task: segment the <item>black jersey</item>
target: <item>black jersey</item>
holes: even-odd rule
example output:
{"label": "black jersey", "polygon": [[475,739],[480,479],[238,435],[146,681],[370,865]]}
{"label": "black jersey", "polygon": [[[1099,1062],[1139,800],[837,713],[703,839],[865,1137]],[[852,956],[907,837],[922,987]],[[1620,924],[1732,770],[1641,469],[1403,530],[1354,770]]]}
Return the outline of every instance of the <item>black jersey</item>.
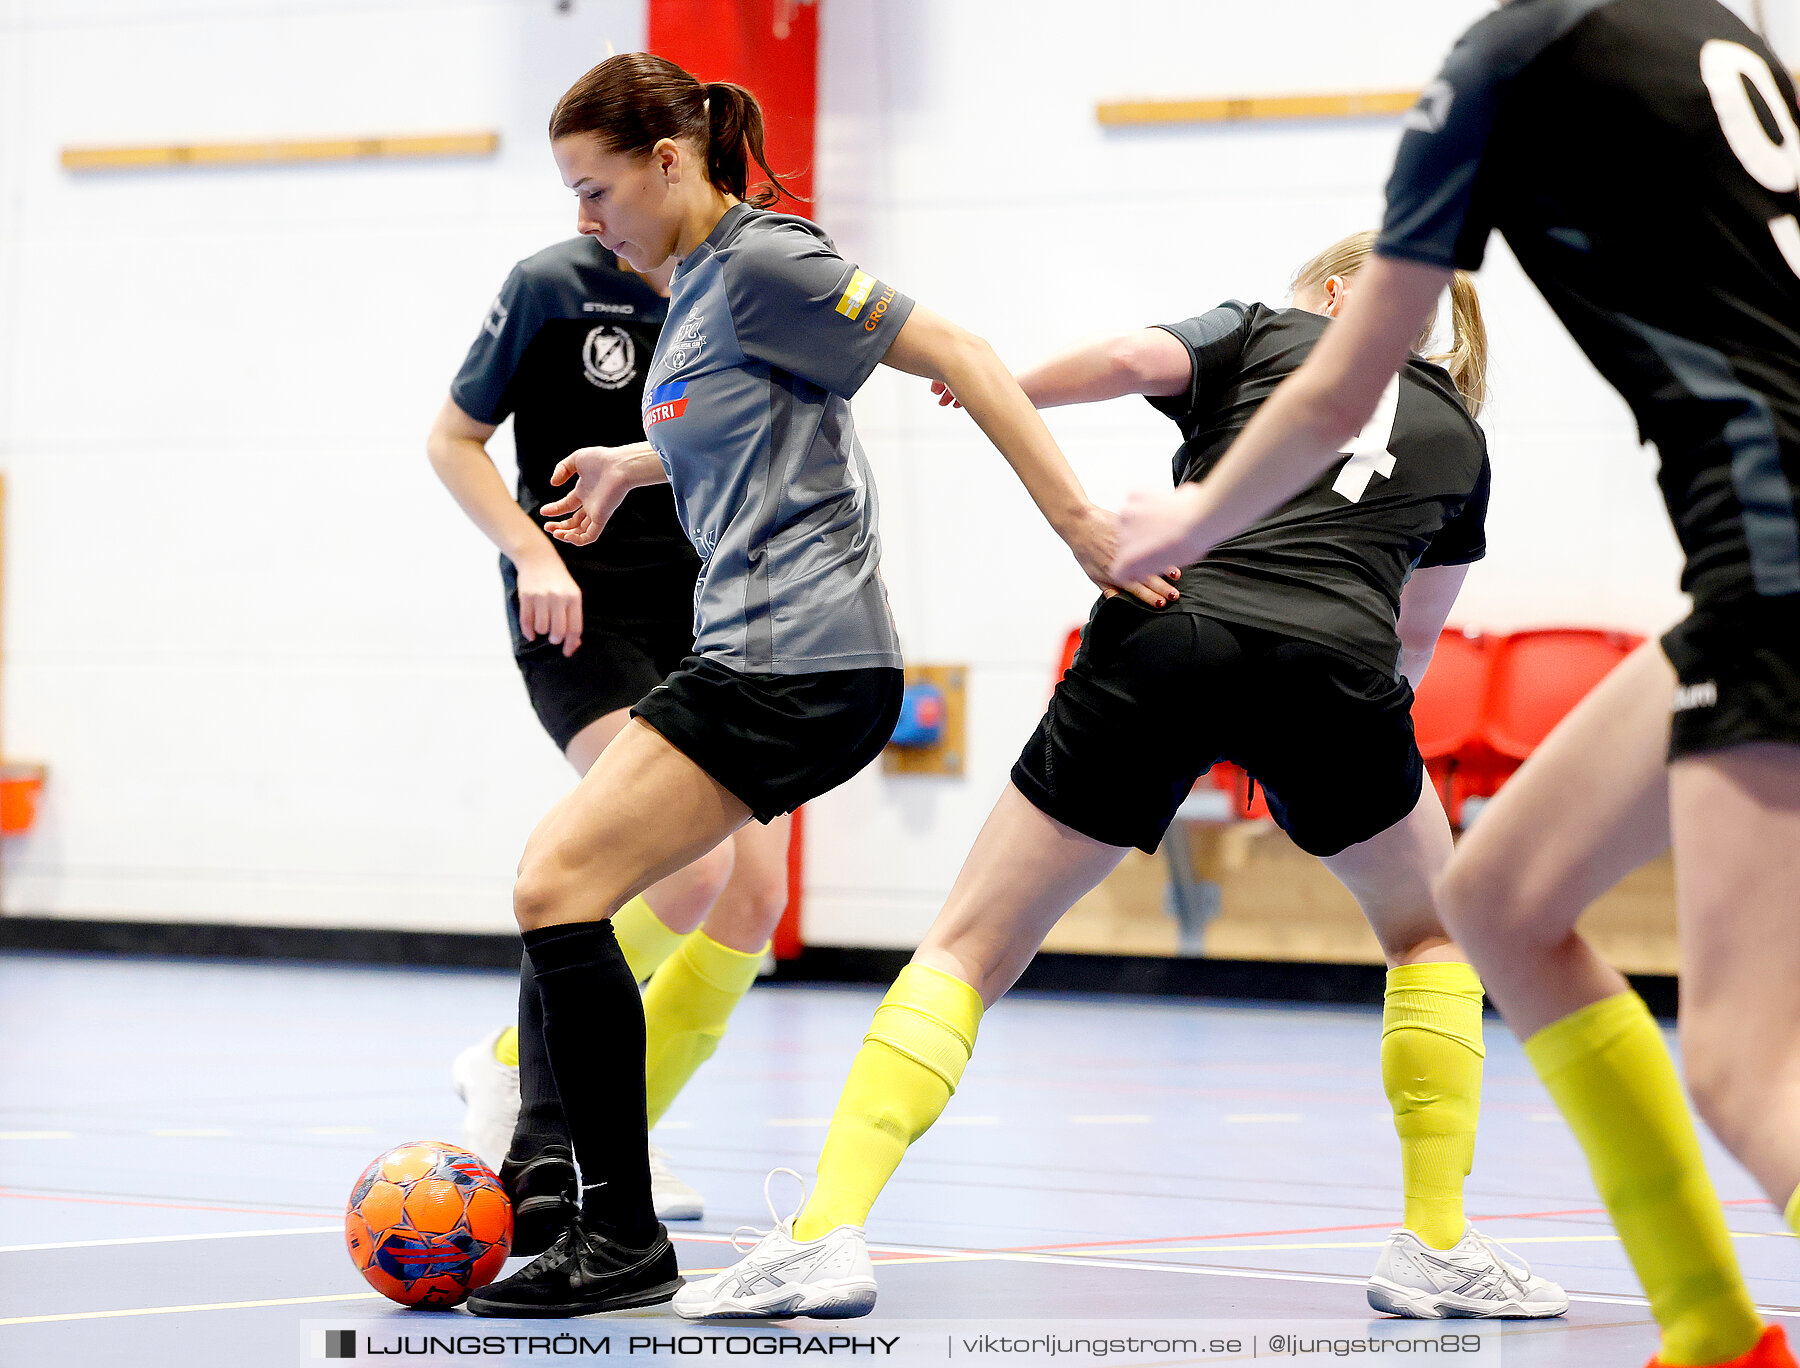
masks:
{"label": "black jersey", "polygon": [[[519,473],[517,502],[541,522],[538,510],[573,487],[552,488],[550,478],[556,464],[579,446],[624,445],[645,440],[640,414],[644,379],[666,315],[667,301],[640,278],[621,269],[613,255],[585,235],[555,245],[515,265],[450,389],[452,398],[471,418],[493,425],[512,415]],[[678,523],[669,487],[658,486],[629,493],[598,539],[586,548],[554,543],[583,583],[597,583],[608,594],[607,616],[630,618],[663,606],[682,618],[689,614],[699,560]]]}
{"label": "black jersey", "polygon": [[[1397,670],[1399,647],[1396,626],[1401,592],[1413,568],[1470,563],[1485,555],[1485,519],[1490,478],[1485,440],[1444,369],[1415,356],[1388,387],[1373,417],[1326,473],[1280,508],[1183,570],[1176,604],[1187,611],[1272,630],[1331,647],[1391,674]],[[1197,317],[1164,327],[1188,348],[1192,364],[1191,384],[1181,395],[1150,398],[1152,404],[1177,422],[1185,440],[1173,459],[1176,484],[1198,481],[1210,471],[1276,387],[1302,365],[1330,321],[1306,311],[1230,301]]]}
{"label": "black jersey", "polygon": [[1659,447],[1663,493],[1687,559],[1682,584],[1701,605],[1800,593],[1800,532],[1794,512],[1800,473],[1800,141],[1792,80],[1760,38],[1715,0],[1515,0],[1468,30],[1406,121],[1378,249],[1384,255],[1447,267],[1476,268],[1491,230],[1501,231],[1521,264],[1588,356],[1632,406],[1642,436]]}

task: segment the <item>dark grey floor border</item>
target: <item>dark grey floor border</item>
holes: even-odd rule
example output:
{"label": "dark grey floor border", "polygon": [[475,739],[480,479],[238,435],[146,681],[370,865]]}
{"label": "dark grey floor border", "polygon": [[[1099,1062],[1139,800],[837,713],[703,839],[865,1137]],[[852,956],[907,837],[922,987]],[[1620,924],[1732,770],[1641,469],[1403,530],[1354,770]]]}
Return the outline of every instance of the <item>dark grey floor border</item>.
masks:
{"label": "dark grey floor border", "polygon": [[[0,916],[0,950],[13,949],[166,957],[301,961],[449,968],[514,968],[520,953],[516,936],[346,928],[310,928]],[[1385,974],[1379,965],[1057,953],[1045,953],[1031,962],[1018,987],[1043,991],[1081,991],[1127,995],[1373,1005],[1381,1001]],[[809,946],[799,957],[779,964],[774,981],[888,984],[910,958],[907,951]],[[1676,983],[1672,976],[1646,975],[1630,979],[1657,1016],[1673,1017],[1677,1006]]]}

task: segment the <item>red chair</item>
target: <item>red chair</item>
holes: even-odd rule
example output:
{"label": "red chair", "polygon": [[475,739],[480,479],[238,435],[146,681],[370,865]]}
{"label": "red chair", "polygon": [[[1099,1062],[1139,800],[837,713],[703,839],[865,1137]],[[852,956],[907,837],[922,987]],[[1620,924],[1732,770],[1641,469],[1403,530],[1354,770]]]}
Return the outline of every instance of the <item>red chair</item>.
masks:
{"label": "red chair", "polygon": [[1262,787],[1254,784],[1248,772],[1230,762],[1221,760],[1199,782],[1230,794],[1234,813],[1239,820],[1273,820]]}
{"label": "red chair", "polygon": [[1441,633],[1427,673],[1415,694],[1412,715],[1416,742],[1453,826],[1461,826],[1462,801],[1480,786],[1471,782],[1488,769],[1491,755],[1481,737],[1481,723],[1489,689],[1495,643],[1476,629],[1447,627]]}
{"label": "red chair", "polygon": [[1512,633],[1498,644],[1481,727],[1481,738],[1502,761],[1502,780],[1518,766],[1593,687],[1644,641],[1641,636],[1623,632],[1575,628],[1554,628]]}
{"label": "red chair", "polygon": [[1065,640],[1060,660],[1053,679],[1053,687],[1062,680],[1071,666],[1081,643],[1083,627],[1078,626],[1069,630]]}

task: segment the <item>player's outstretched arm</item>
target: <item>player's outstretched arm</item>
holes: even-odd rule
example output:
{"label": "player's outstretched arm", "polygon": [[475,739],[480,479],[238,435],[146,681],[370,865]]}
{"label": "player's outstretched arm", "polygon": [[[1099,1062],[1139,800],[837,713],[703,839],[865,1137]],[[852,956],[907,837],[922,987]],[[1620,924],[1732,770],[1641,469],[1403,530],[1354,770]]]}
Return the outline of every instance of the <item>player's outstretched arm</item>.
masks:
{"label": "player's outstretched arm", "polygon": [[[1191,382],[1192,362],[1184,345],[1162,328],[1148,328],[1097,335],[1084,340],[1018,373],[1015,378],[1036,409],[1081,403],[1098,402],[1129,395],[1173,396],[1182,392]],[[953,392],[940,381],[932,385],[941,405],[960,404]]]}
{"label": "player's outstretched arm", "polygon": [[1449,269],[1377,257],[1360,271],[1358,285],[1305,363],[1273,393],[1206,479],[1169,493],[1132,495],[1122,515],[1120,555],[1111,568],[1114,577],[1129,577],[1149,566],[1193,562],[1281,505],[1320,476],[1373,413],[1388,382],[1397,373],[1452,277]]}
{"label": "player's outstretched arm", "polygon": [[883,363],[906,373],[944,382],[1013,469],[1046,519],[1068,546],[1085,573],[1100,587],[1128,592],[1147,603],[1159,605],[1176,596],[1174,587],[1159,570],[1118,580],[1106,570],[1116,549],[1116,515],[1092,503],[1034,407],[990,345],[983,339],[920,306],[915,306],[883,358]]}

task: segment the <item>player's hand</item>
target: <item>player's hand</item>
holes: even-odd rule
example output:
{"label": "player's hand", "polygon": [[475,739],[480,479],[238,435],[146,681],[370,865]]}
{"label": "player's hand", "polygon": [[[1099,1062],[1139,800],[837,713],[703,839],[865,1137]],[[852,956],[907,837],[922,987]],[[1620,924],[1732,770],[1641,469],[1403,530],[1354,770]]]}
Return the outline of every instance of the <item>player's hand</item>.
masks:
{"label": "player's hand", "polygon": [[1118,515],[1097,506],[1090,506],[1085,515],[1071,526],[1060,531],[1085,574],[1107,594],[1125,592],[1150,606],[1159,608],[1180,596],[1173,582],[1180,577],[1180,569],[1170,566],[1160,572],[1124,577],[1113,574],[1110,568],[1118,548]]}
{"label": "player's hand", "polygon": [[597,446],[579,449],[559,462],[552,473],[551,484],[558,487],[574,479],[574,490],[555,501],[544,505],[539,512],[547,519],[546,531],[559,540],[584,547],[596,540],[633,485],[625,478],[623,448]]}
{"label": "player's hand", "polygon": [[938,403],[939,407],[948,406],[961,408],[962,404],[951,391],[946,383],[941,380],[932,380],[931,385],[932,393],[938,396]]}
{"label": "player's hand", "polygon": [[528,642],[544,636],[553,644],[560,644],[565,657],[572,656],[579,647],[583,630],[583,611],[581,590],[554,549],[542,543],[543,553],[515,563],[519,601],[519,625],[521,633]]}
{"label": "player's hand", "polygon": [[1194,563],[1212,549],[1196,533],[1201,492],[1197,485],[1187,484],[1171,492],[1133,493],[1119,516],[1117,549],[1106,570],[1119,583],[1140,578],[1160,565]]}

